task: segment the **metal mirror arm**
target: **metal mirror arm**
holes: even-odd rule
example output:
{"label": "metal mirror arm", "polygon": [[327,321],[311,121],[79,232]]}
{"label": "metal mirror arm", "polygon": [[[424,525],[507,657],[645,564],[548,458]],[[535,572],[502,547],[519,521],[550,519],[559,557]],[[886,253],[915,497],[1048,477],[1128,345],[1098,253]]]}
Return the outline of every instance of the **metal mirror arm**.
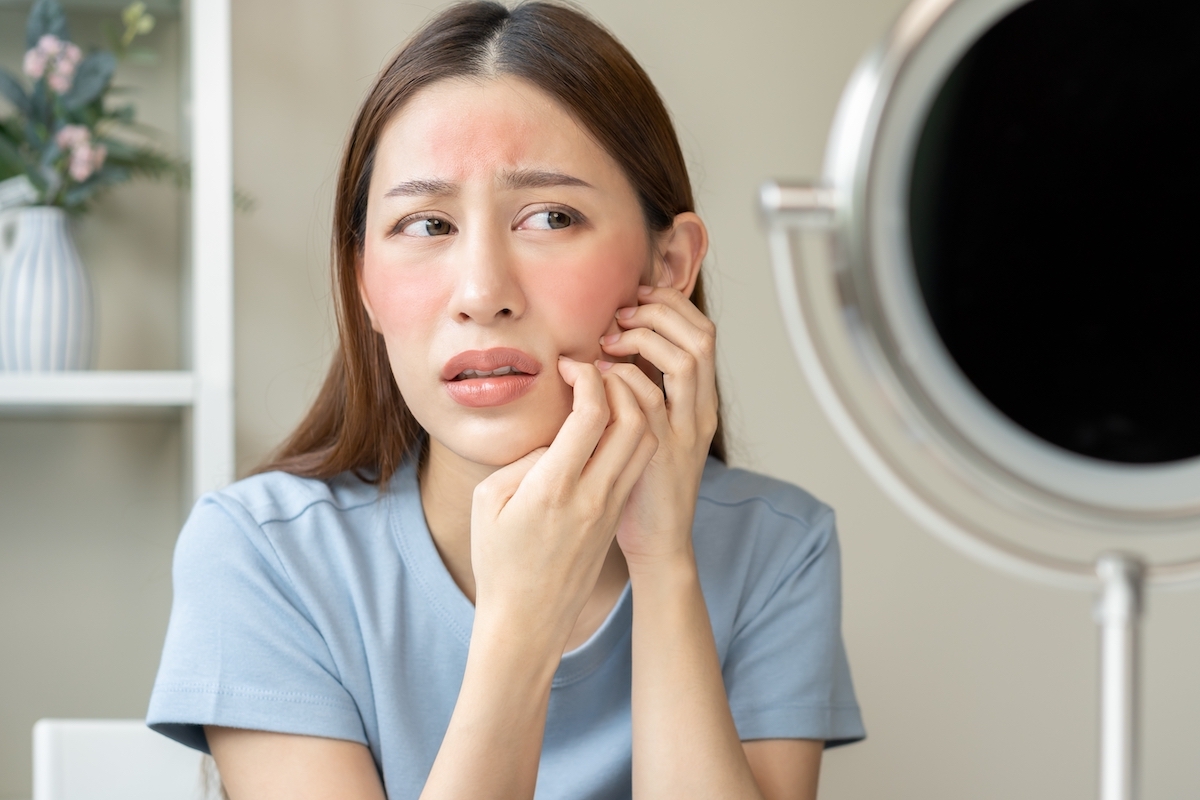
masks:
{"label": "metal mirror arm", "polygon": [[854,456],[893,501],[923,527],[950,546],[982,564],[1017,577],[1060,588],[1093,591],[1097,586],[1094,566],[1089,562],[1075,562],[1045,555],[1007,542],[965,520],[950,517],[932,498],[924,495],[902,478],[885,454],[870,442],[847,389],[839,382],[831,357],[812,323],[811,277],[818,270],[790,247],[788,240],[791,231],[832,235],[837,224],[838,198],[831,188],[812,184],[771,181],[760,187],[760,205],[767,225],[781,310],[800,365],[822,409]]}
{"label": "metal mirror arm", "polygon": [[1140,636],[1140,624],[1143,602],[1144,564],[1134,556],[1123,553],[1106,553],[1097,560],[1096,570],[1102,586],[1095,610],[1096,621],[1100,628],[1101,666],[1100,800],[1134,800],[1137,784]]}

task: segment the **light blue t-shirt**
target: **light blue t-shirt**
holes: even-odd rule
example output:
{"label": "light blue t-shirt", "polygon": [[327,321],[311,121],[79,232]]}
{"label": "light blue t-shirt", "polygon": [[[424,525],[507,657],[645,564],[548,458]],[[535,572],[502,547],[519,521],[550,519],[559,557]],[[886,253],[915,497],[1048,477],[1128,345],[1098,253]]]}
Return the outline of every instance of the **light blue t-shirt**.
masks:
{"label": "light blue t-shirt", "polygon": [[[174,563],[174,600],[164,650],[148,713],[150,727],[192,747],[208,750],[201,724],[341,738],[369,745],[390,799],[418,798],[447,729],[464,674],[474,610],[439,557],[425,522],[414,467],[410,462],[382,489],[347,474],[329,482],[272,472],[247,479],[201,498],[179,536]],[[696,558],[734,719],[741,739],[814,738],[838,745],[864,737],[840,630],[840,566],[833,512],[797,487],[708,460],[700,492],[693,533]],[[631,592],[628,585],[606,620],[586,643],[564,655],[553,680],[537,786],[538,799],[631,797]]]}

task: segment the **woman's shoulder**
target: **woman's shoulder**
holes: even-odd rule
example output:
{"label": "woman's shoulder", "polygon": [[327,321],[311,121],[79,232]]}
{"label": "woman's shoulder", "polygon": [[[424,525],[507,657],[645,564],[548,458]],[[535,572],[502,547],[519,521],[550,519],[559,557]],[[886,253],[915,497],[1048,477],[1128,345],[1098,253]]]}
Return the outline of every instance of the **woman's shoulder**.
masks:
{"label": "woman's shoulder", "polygon": [[306,478],[282,472],[267,472],[246,478],[200,497],[186,521],[175,545],[175,570],[230,579],[230,575],[241,575],[251,583],[260,580],[287,583],[307,598],[326,597],[329,587],[362,578],[363,565],[381,566],[395,555],[388,532],[391,515],[388,498],[405,487],[401,480],[379,486],[347,472],[330,479]]}
{"label": "woman's shoulder", "polygon": [[382,487],[348,472],[328,479],[307,478],[276,470],[250,476],[199,497],[184,526],[176,545],[176,558],[195,563],[206,561],[227,562],[241,552],[245,558],[261,558],[272,564],[331,548],[360,546],[371,537],[376,521],[384,516],[382,502],[399,482],[394,481]]}
{"label": "woman's shoulder", "polygon": [[712,516],[736,519],[744,523],[755,522],[770,528],[794,528],[804,531],[825,525],[832,521],[833,509],[805,490],[789,482],[744,469],[729,467],[711,456],[706,465],[698,497],[697,520]]}
{"label": "woman's shoulder", "polygon": [[237,516],[260,525],[300,519],[313,510],[323,509],[335,512],[349,511],[379,502],[387,490],[349,471],[327,479],[304,477],[281,471],[270,471],[249,476],[201,497],[197,504],[198,508],[206,504],[216,505]]}
{"label": "woman's shoulder", "polygon": [[759,582],[818,561],[838,558],[838,548],[833,510],[804,489],[782,480],[743,469],[731,468],[711,458],[706,467],[698,498],[693,533],[693,541],[698,562],[714,586],[733,580],[730,588]]}

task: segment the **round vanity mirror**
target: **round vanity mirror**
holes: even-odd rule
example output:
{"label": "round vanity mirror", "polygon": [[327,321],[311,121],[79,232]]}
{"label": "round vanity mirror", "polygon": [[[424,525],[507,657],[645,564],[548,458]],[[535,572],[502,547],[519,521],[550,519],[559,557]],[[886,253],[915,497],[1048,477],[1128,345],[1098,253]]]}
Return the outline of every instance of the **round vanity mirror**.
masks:
{"label": "round vanity mirror", "polygon": [[[1115,539],[1056,547],[1053,531],[1139,537],[1177,536],[1153,561],[1180,562],[1181,533],[1200,535],[1200,367],[1200,263],[1189,222],[1200,214],[1200,118],[1190,103],[1200,78],[1200,5],[1169,0],[917,0],[850,80],[830,138],[824,182],[813,186],[770,184],[763,188],[781,300],[806,373],[845,438],[875,476],[931,527],[962,532],[1031,561],[1090,576],[1097,552],[1126,544]],[[830,245],[823,254],[803,256],[802,231],[816,227]]]}
{"label": "round vanity mirror", "polygon": [[1200,116],[1193,108],[1200,82],[1200,4],[1177,0],[915,0],[846,88],[829,141],[824,180],[814,184],[770,182],[761,190],[781,306],[796,353],[815,396],[852,452],[895,501],[932,533],[986,564],[1065,588],[1102,589],[1097,615],[1102,631],[1101,798],[1123,800],[1134,796],[1137,625],[1142,584],[1186,586],[1200,581],[1200,261],[1192,230],[1200,210]]}

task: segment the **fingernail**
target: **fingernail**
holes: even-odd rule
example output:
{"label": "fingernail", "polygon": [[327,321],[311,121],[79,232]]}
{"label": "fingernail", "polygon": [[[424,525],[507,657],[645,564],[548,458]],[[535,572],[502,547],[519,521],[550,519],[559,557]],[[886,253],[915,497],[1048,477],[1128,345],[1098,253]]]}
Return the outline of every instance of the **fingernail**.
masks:
{"label": "fingernail", "polygon": [[638,294],[641,296],[646,296],[653,292],[654,287],[647,285],[640,285],[638,288]]}
{"label": "fingernail", "polygon": [[603,336],[600,340],[601,344],[608,345],[614,343],[619,340],[621,333],[614,333]]}
{"label": "fingernail", "polygon": [[637,309],[633,307],[626,307],[618,310],[616,314],[617,318],[623,319],[627,319],[633,316]]}
{"label": "fingernail", "polygon": [[614,363],[608,361],[602,360],[597,360],[595,363],[597,367],[601,372],[605,372],[611,369]]}

